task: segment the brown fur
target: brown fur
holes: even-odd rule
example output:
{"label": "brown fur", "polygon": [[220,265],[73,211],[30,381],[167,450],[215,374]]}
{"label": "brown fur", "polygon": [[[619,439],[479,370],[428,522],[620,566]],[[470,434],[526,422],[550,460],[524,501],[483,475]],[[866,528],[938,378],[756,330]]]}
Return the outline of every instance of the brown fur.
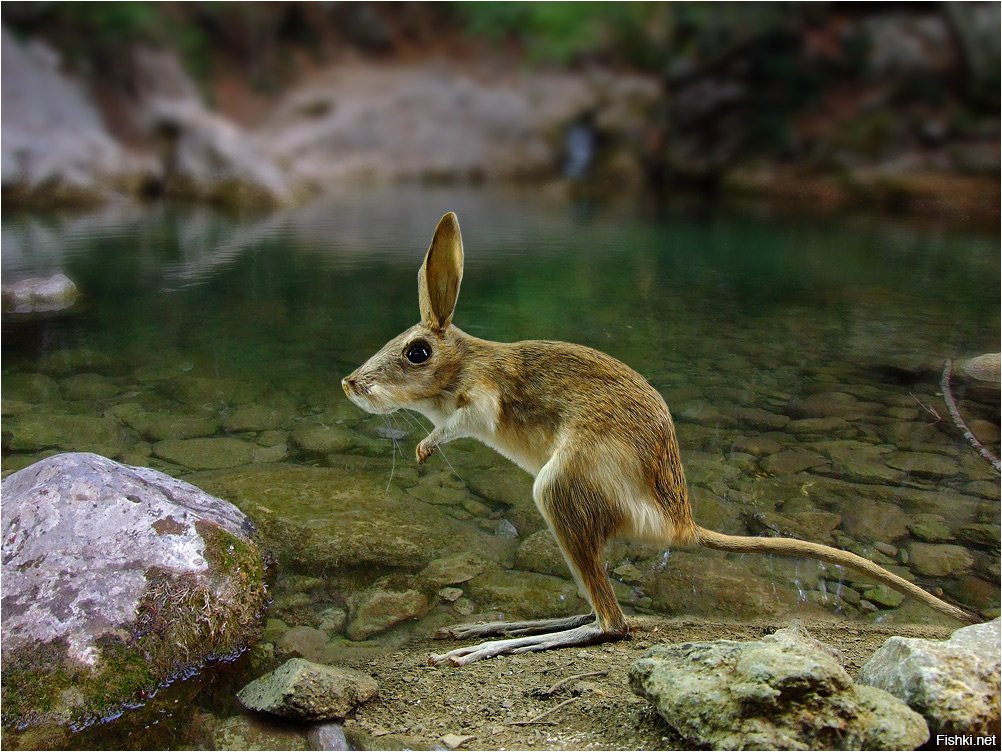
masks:
{"label": "brown fur", "polygon": [[[418,460],[424,462],[439,444],[464,436],[477,437],[535,475],[534,498],[597,615],[599,632],[567,631],[569,642],[518,648],[533,649],[614,639],[626,633],[626,622],[601,561],[604,544],[614,537],[641,537],[671,546],[701,545],[722,550],[809,557],[854,568],[947,614],[969,622],[971,616],[871,562],[844,551],[799,540],[729,536],[699,528],[693,520],[673,422],[663,398],[640,374],[606,354],[583,346],[553,341],[493,342],[472,337],[450,324],[462,275],[462,249],[458,223],[452,214],[443,217],[419,275],[419,298],[423,321],[395,338],[343,382],[346,395],[371,412],[387,412],[400,407],[415,409],[429,417],[437,426],[417,447]],[[431,345],[433,353],[429,361],[415,366],[406,360],[407,347],[420,338]]]}

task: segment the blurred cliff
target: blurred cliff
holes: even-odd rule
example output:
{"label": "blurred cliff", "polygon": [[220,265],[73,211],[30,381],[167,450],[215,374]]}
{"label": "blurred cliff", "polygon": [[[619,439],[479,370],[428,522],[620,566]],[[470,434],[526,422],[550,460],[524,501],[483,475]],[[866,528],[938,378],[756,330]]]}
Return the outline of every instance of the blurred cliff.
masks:
{"label": "blurred cliff", "polygon": [[397,179],[445,181],[558,180],[599,196],[633,188],[654,196],[679,189],[773,195],[788,201],[835,206],[858,199],[878,207],[996,218],[999,204],[999,5],[991,2],[906,4],[770,3],[64,3],[28,2],[3,4],[2,170],[4,207],[85,205],[122,197],[176,197],[251,209],[293,203],[334,183]]}

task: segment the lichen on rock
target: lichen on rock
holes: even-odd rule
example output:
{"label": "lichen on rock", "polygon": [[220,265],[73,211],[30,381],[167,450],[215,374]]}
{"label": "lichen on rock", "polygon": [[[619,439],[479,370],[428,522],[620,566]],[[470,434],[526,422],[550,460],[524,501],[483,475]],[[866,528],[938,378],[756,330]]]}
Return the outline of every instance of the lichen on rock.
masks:
{"label": "lichen on rock", "polygon": [[266,598],[263,557],[252,537],[255,528],[239,510],[193,486],[149,469],[128,467],[94,454],[75,453],[52,456],[9,476],[3,483],[3,723],[5,727],[80,726],[112,717],[124,706],[141,701],[160,685],[197,670],[205,661],[230,656],[248,643]]}

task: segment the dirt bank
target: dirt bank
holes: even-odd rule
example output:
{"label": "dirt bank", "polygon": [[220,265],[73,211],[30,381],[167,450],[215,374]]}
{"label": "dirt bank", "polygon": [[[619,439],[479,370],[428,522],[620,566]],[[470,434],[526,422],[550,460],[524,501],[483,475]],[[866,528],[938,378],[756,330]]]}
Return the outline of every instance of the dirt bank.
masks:
{"label": "dirt bank", "polygon": [[[370,749],[431,748],[442,746],[441,738],[449,734],[472,737],[461,746],[465,749],[687,749],[685,742],[658,716],[651,705],[631,692],[627,678],[628,666],[654,644],[721,639],[750,640],[770,633],[787,624],[753,624],[633,617],[633,634],[629,641],[593,647],[495,658],[456,669],[433,668],[426,663],[428,652],[454,648],[461,643],[416,638],[396,652],[355,661],[353,666],[374,676],[380,684],[380,698],[362,707],[346,725],[349,738]],[[892,635],[945,639],[951,632],[950,628],[930,626],[868,626],[816,621],[806,624],[811,634],[841,650],[847,670],[855,677],[861,665]],[[546,690],[564,679],[591,673],[563,684],[551,693]],[[553,711],[532,725],[514,725],[534,718],[547,711]]]}

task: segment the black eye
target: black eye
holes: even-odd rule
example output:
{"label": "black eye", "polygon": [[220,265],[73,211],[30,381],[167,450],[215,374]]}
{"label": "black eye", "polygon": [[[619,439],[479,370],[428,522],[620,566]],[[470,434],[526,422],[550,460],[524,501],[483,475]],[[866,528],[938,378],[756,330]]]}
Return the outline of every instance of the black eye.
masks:
{"label": "black eye", "polygon": [[423,363],[429,359],[431,355],[431,348],[425,341],[419,341],[410,345],[406,352],[406,356],[409,361],[414,364],[418,364]]}

